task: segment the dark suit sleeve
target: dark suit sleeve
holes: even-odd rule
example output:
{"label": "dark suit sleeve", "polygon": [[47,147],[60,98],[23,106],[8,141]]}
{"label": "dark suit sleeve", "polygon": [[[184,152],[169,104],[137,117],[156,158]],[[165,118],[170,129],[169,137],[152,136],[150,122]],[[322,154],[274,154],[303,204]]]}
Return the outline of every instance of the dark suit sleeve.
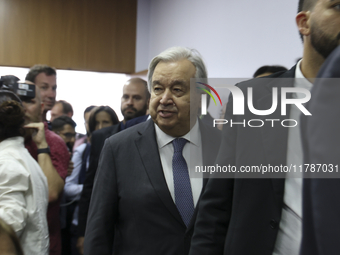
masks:
{"label": "dark suit sleeve", "polygon": [[83,190],[79,202],[78,227],[78,236],[85,236],[86,225],[88,214],[89,207],[92,193],[93,185],[98,165],[99,157],[105,140],[99,132],[99,134],[93,133],[92,140],[90,157],[89,168],[88,168],[83,186]]}
{"label": "dark suit sleeve", "polygon": [[107,140],[103,148],[103,153],[101,154],[97,173],[94,184],[92,198],[91,198],[84,245],[84,255],[91,255],[95,254],[106,255],[111,255],[112,251],[114,236],[114,230],[117,217],[118,200],[116,180],[116,173],[114,160],[114,156],[112,151],[112,147],[109,140]]}
{"label": "dark suit sleeve", "polygon": [[[234,179],[216,178],[210,178],[202,195],[199,205],[198,213],[193,238],[191,244],[190,255],[196,255],[200,254],[211,255],[216,255],[223,254],[225,240],[228,230],[231,215],[233,191]],[[216,161],[217,165],[233,165],[235,162],[234,158],[235,152],[233,148],[236,141],[236,130],[226,126],[223,129],[222,141]],[[230,120],[232,117],[232,99],[230,97],[225,118]]]}
{"label": "dark suit sleeve", "polygon": [[[307,179],[303,179],[303,224],[302,228],[303,233],[300,252],[301,255],[308,254],[312,255],[313,254],[318,254],[315,236],[315,228],[313,220],[312,198],[311,195],[311,179],[305,178]],[[309,151],[308,140],[306,136],[306,132],[303,132],[306,130],[307,120],[305,115],[301,115],[300,121],[301,123],[301,135],[304,154],[304,163],[310,163],[309,155]],[[308,222],[308,224],[304,223]]]}
{"label": "dark suit sleeve", "polygon": [[[311,94],[311,99],[308,104],[308,108],[313,116],[303,116],[301,129],[302,133],[304,154],[304,163],[311,164],[320,164],[325,165],[331,164],[334,166],[340,164],[340,135],[339,137],[340,123],[339,119],[340,111],[340,105],[339,101],[340,91],[339,81],[340,75],[340,45],[327,59],[319,71],[317,78],[324,78],[315,80]],[[339,200],[340,194],[340,181],[339,176],[328,173],[329,178],[312,178],[303,180],[303,229],[300,255],[329,254],[338,254],[340,249],[340,222],[339,218],[340,212]]]}
{"label": "dark suit sleeve", "polygon": [[196,255],[201,254],[210,255],[216,255],[223,254],[224,244],[225,241],[229,223],[231,211],[233,181],[230,179],[210,179],[207,184],[201,198],[198,211],[194,234],[191,243],[190,255]]}

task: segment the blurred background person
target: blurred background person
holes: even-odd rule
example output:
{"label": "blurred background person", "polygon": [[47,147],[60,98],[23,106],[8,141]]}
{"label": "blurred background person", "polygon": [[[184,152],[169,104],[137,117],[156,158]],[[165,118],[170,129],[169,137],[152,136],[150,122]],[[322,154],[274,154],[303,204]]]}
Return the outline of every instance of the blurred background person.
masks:
{"label": "blurred background person", "polygon": [[86,135],[88,136],[87,143],[82,144],[75,149],[73,155],[72,160],[74,164],[74,169],[71,176],[67,177],[64,189],[65,194],[67,201],[71,201],[72,213],[70,233],[71,235],[71,255],[78,255],[79,253],[76,247],[78,237],[77,233],[78,219],[78,209],[79,211],[78,203],[82,191],[86,173],[89,165],[89,158],[91,149],[90,140],[91,132],[98,130],[102,128],[107,127],[107,125],[114,125],[119,123],[118,119],[114,110],[107,106],[101,106],[99,107],[94,107],[91,112],[90,110],[89,125],[87,126],[91,127]]}
{"label": "blurred background person", "polygon": [[91,133],[96,130],[97,130],[114,125],[119,123],[119,120],[115,112],[111,107],[107,106],[99,106],[94,109],[90,116],[89,121],[89,129],[90,133]]}
{"label": "blurred background person", "polygon": [[57,101],[51,110],[51,116],[50,120],[52,123],[55,118],[56,120],[56,118],[64,115],[69,117],[72,118],[73,116],[73,108],[71,104],[64,100],[61,100]]}
{"label": "blurred background person", "polygon": [[[70,155],[70,159],[68,169],[68,176],[70,176],[74,168],[74,165],[72,159],[72,152],[75,140],[76,133],[75,132],[76,123],[69,117],[65,115],[63,115],[54,119],[51,124],[52,130],[54,132],[61,137],[67,146]],[[69,205],[66,197],[64,192],[61,201],[60,219],[61,223],[62,250],[62,254],[69,254],[71,245],[70,240],[70,227],[73,213],[74,209],[70,203]]]}
{"label": "blurred background person", "polygon": [[44,107],[44,105],[41,100],[41,95],[39,87],[35,86],[36,91],[35,98],[22,102],[25,110],[25,128],[27,129],[25,133],[25,146],[31,155],[39,164],[47,178],[49,194],[49,202],[47,214],[50,242],[50,254],[57,255],[61,255],[61,239],[60,234],[61,230],[59,216],[60,204],[66,176],[67,176],[70,159],[69,153],[64,141],[56,134],[50,130],[49,130],[46,122],[42,122],[42,114]]}
{"label": "blurred background person", "polygon": [[75,131],[76,123],[69,117],[65,115],[63,115],[56,118],[52,121],[52,131],[54,132],[62,138],[67,146],[69,150],[69,152],[72,152],[75,141],[76,132]]}
{"label": "blurred background person", "polygon": [[49,250],[49,238],[47,221],[48,189],[47,179],[39,165],[32,157],[24,146],[24,140],[23,136],[24,132],[23,128],[25,120],[25,113],[20,100],[16,95],[8,91],[0,91],[0,216],[12,227],[19,238],[22,246],[26,254],[48,254]]}
{"label": "blurred background person", "polygon": [[40,88],[40,92],[42,100],[44,106],[42,116],[42,120],[46,122],[46,113],[53,108],[55,103],[57,90],[56,77],[56,70],[50,66],[37,64],[31,67],[27,75],[26,76],[25,80],[33,82],[36,86]]}
{"label": "blurred background person", "polygon": [[287,71],[288,69],[282,66],[276,65],[266,65],[257,69],[253,76],[253,78],[257,78],[261,77],[268,76],[274,73],[283,71]]}
{"label": "blurred background person", "polygon": [[71,175],[71,174],[73,170],[73,163],[71,159],[72,157],[73,146],[74,146],[76,134],[75,130],[76,124],[70,117],[63,115],[64,116],[57,117],[51,124],[52,131],[62,138],[66,145],[68,149],[70,157],[67,174],[67,176]]}
{"label": "blurred background person", "polygon": [[84,122],[86,131],[86,135],[77,139],[76,140],[73,149],[74,150],[80,145],[87,142],[87,140],[90,136],[89,135],[89,128],[88,124],[90,116],[91,110],[97,106],[92,105],[88,107],[87,107],[84,112]]}

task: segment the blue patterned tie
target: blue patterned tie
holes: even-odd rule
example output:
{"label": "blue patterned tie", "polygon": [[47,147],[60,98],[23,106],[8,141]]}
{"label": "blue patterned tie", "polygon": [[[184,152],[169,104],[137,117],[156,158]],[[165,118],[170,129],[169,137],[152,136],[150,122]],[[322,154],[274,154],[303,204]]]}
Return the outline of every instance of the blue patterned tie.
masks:
{"label": "blue patterned tie", "polygon": [[187,141],[186,139],[182,138],[177,138],[172,141],[174,148],[174,153],[172,161],[173,175],[174,182],[175,200],[176,205],[186,226],[188,226],[194,212],[194,205],[191,186],[188,170],[187,164],[182,154],[183,148]]}

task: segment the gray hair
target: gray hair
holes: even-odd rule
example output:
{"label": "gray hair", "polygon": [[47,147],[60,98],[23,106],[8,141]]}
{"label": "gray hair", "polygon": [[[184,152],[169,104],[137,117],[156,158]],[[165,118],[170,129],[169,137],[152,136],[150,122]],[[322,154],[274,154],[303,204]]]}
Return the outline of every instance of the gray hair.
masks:
{"label": "gray hair", "polygon": [[206,79],[207,77],[207,73],[205,65],[200,54],[197,50],[184,47],[171,47],[161,53],[152,59],[149,65],[148,78],[148,88],[151,93],[152,79],[152,78],[154,71],[154,70],[159,62],[175,62],[180,60],[185,59],[189,60],[195,67],[196,69],[195,78],[201,78]]}

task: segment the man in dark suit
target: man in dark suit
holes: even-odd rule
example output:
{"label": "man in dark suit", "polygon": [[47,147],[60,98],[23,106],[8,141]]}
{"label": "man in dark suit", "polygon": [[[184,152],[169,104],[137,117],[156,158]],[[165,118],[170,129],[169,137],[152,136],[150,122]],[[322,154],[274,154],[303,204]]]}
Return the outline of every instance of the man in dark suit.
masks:
{"label": "man in dark suit", "polygon": [[79,236],[77,246],[80,253],[83,254],[83,246],[86,224],[93,186],[94,180],[98,165],[99,157],[105,141],[109,137],[119,132],[127,127],[137,124],[146,120],[148,116],[146,113],[148,108],[150,96],[147,86],[147,82],[139,78],[132,78],[123,86],[123,94],[121,100],[121,111],[124,117],[123,121],[116,125],[101,129],[94,132],[91,137],[91,150],[89,167],[86,176],[81,197],[79,203],[79,208],[78,227],[77,231]]}
{"label": "man in dark suit", "polygon": [[[249,179],[236,177],[248,177],[237,172],[234,178],[210,179],[202,196],[197,217],[190,255],[204,254],[209,255],[231,254],[236,255],[299,254],[302,231],[302,178],[291,178],[293,173],[272,174],[273,179]],[[233,98],[228,103],[225,119],[240,123],[255,119],[270,119],[277,120],[272,128],[272,122],[265,122],[264,127],[251,127],[247,124],[243,125],[224,126],[221,147],[216,162],[220,165],[230,165],[241,171],[241,166],[289,166],[298,167],[303,164],[302,149],[299,126],[287,128],[280,123],[282,119],[294,119],[299,123],[300,110],[294,105],[288,105],[286,116],[281,115],[280,99],[276,110],[268,116],[259,116],[251,112],[245,103],[245,115],[233,115]],[[307,0],[299,2],[299,12],[295,18],[304,43],[304,51],[302,60],[294,67],[286,72],[277,73],[267,78],[260,78],[245,82],[238,85],[247,99],[247,88],[252,88],[253,92],[252,100],[255,109],[264,110],[270,109],[273,103],[273,88],[278,88],[280,98],[281,94],[281,88],[290,87],[308,89],[312,86],[312,82],[325,59],[338,43],[338,35],[340,31],[340,13],[338,9],[340,4],[324,0]],[[289,97],[300,97],[299,93],[295,93]]]}
{"label": "man in dark suit", "polygon": [[88,223],[85,236],[85,254],[138,254],[146,254],[179,255],[188,254],[196,213],[195,208],[204,185],[203,178],[193,178],[189,170],[194,165],[210,165],[214,162],[220,141],[220,131],[204,124],[198,119],[200,104],[200,91],[190,85],[190,78],[206,78],[205,66],[197,51],[180,47],[175,47],[162,52],[151,61],[149,68],[149,88],[151,95],[149,111],[152,119],[128,129],[113,136],[106,140],[100,160],[91,201]]}
{"label": "man in dark suit", "polygon": [[325,174],[326,179],[322,178],[309,178],[304,179],[303,188],[303,235],[301,249],[301,255],[337,254],[340,250],[340,218],[339,220],[340,210],[339,202],[340,194],[340,181],[339,176],[334,176],[336,169],[340,164],[340,137],[339,133],[340,127],[340,123],[339,119],[340,113],[340,88],[339,84],[340,72],[340,46],[327,58],[318,75],[312,91],[312,97],[308,105],[308,109],[313,112],[313,116],[309,118],[303,118],[303,123],[302,130],[304,146],[304,163],[311,164],[334,165],[334,170]]}

